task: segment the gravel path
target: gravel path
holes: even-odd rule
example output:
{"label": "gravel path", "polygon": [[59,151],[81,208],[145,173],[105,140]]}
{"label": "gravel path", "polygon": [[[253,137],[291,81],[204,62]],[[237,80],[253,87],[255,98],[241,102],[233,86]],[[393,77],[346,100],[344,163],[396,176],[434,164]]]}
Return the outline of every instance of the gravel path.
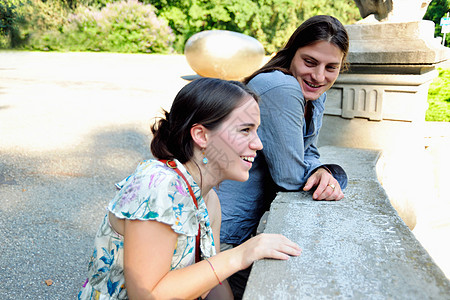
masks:
{"label": "gravel path", "polygon": [[141,160],[150,157],[149,144],[149,124],[162,107],[169,108],[172,100],[181,87],[194,75],[183,56],[131,55],[120,54],[0,52],[0,234],[1,238],[0,271],[0,299],[73,299],[86,278],[87,264],[93,248],[93,238],[108,202],[115,192],[113,184],[129,175]]}

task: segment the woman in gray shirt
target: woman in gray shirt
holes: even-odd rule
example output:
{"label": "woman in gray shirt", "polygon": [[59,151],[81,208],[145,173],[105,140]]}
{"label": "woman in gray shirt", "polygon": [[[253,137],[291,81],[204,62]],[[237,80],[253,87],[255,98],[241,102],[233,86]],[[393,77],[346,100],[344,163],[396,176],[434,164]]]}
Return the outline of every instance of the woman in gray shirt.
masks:
{"label": "woman in gray shirt", "polygon": [[[267,64],[246,79],[245,83],[260,97],[261,124],[257,132],[263,144],[263,149],[259,151],[250,171],[250,179],[245,182],[226,181],[221,184],[218,193],[222,208],[221,242],[225,249],[241,244],[254,234],[262,214],[267,210],[277,191],[312,191],[314,200],[339,200],[344,197],[343,190],[347,184],[346,172],[339,165],[323,165],[319,159],[320,155],[316,145],[322,122],[326,92],[335,82],[340,72],[345,66],[345,60],[349,46],[349,40],[345,28],[336,18],[329,16],[316,16],[307,20],[297,28],[283,49],[278,52]],[[229,279],[236,299],[241,299],[249,271],[236,274]]]}

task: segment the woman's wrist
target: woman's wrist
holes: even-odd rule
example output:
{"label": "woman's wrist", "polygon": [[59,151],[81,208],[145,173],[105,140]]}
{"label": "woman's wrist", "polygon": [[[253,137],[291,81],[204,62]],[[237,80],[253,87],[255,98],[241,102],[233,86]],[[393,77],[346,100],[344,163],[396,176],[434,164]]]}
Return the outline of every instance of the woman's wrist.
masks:
{"label": "woman's wrist", "polygon": [[331,169],[330,171],[325,165],[320,165],[322,166],[317,167],[313,173],[317,173],[316,172],[324,170],[328,173],[332,175]]}
{"label": "woman's wrist", "polygon": [[243,249],[243,244],[226,251],[229,256],[228,259],[229,266],[235,271],[232,273],[242,270],[246,268],[244,264]]}

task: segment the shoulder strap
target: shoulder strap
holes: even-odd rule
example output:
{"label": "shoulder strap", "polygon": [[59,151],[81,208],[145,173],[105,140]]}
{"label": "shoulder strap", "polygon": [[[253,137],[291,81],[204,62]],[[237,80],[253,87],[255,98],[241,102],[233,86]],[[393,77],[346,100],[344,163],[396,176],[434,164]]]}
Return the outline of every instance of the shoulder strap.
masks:
{"label": "shoulder strap", "polygon": [[[176,162],[172,160],[162,160],[161,158],[160,162],[164,163],[167,166],[175,171],[175,172],[182,177],[186,184],[188,188],[190,194],[197,209],[198,209],[198,205],[197,200],[192,190],[191,186],[183,174],[177,167]],[[200,222],[199,224],[198,233],[196,237],[196,247],[195,258],[195,262],[199,262],[200,260],[200,237],[201,233],[200,226]]]}

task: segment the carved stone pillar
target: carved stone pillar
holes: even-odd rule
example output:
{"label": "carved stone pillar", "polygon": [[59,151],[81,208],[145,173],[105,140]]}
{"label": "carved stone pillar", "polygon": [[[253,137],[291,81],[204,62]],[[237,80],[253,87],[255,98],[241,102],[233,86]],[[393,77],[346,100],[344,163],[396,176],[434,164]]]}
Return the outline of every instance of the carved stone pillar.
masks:
{"label": "carved stone pillar", "polygon": [[350,39],[350,49],[348,57],[350,70],[340,75],[332,89],[328,92],[323,127],[320,135],[319,146],[329,145],[382,150],[383,154],[378,175],[393,205],[407,225],[412,229],[416,223],[417,199],[425,199],[423,193],[426,189],[426,167],[423,162],[424,148],[424,139],[423,128],[427,106],[427,97],[429,85],[437,75],[436,64],[447,59],[447,50],[434,39],[434,22],[422,21],[399,23],[382,22],[369,24],[356,24],[346,26]]}

